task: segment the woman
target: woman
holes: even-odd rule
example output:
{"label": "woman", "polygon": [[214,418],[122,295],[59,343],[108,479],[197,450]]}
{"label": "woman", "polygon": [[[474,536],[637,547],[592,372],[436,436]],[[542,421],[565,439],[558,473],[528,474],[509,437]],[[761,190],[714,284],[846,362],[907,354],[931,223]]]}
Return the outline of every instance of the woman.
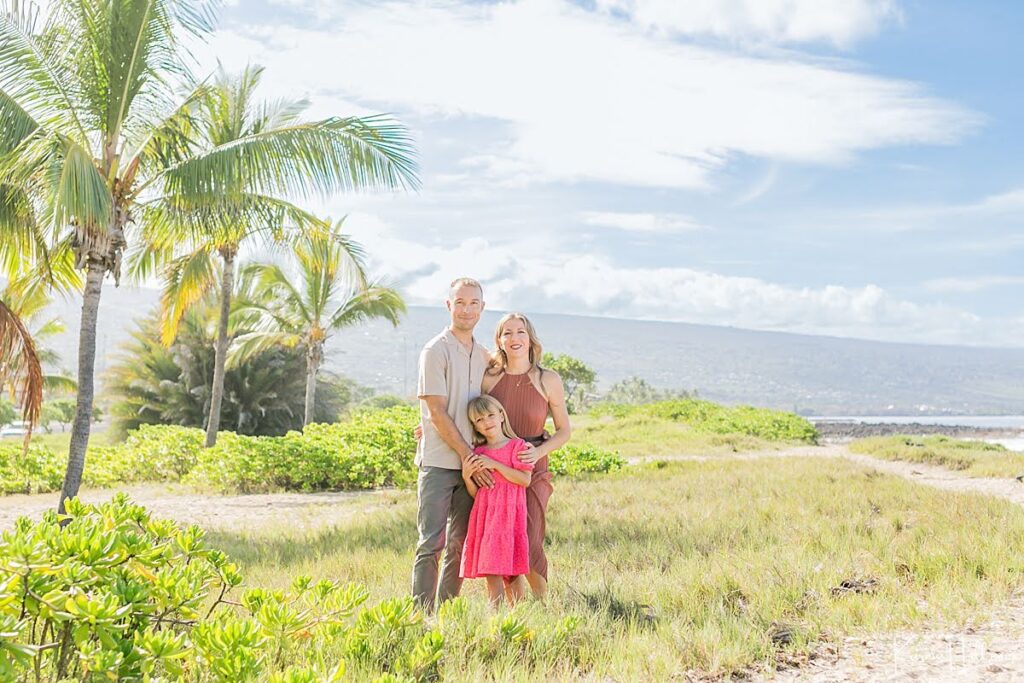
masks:
{"label": "woman", "polygon": [[[547,592],[548,565],[544,549],[547,504],[553,490],[552,475],[548,469],[548,455],[570,441],[571,431],[563,383],[558,374],[540,366],[542,348],[531,322],[522,313],[508,313],[498,322],[495,335],[495,352],[482,384],[482,391],[499,400],[504,407],[514,433],[535,446],[533,454],[523,454],[522,461],[534,464],[531,482],[527,490],[527,531],[530,553],[530,572],[526,578],[535,597],[543,599]],[[549,436],[545,431],[545,423],[550,414],[554,424],[554,434]]]}

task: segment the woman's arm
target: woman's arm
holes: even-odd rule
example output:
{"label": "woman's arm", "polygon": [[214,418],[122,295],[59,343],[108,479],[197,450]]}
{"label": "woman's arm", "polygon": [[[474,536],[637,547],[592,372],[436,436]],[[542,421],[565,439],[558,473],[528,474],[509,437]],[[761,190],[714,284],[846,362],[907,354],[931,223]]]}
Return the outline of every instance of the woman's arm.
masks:
{"label": "woman's arm", "polygon": [[552,371],[545,370],[541,379],[548,398],[549,410],[554,422],[555,432],[551,437],[536,447],[538,458],[546,456],[567,443],[571,437],[571,427],[565,399],[564,385],[559,375]]}
{"label": "woman's arm", "polygon": [[497,471],[507,480],[511,483],[519,486],[528,487],[531,481],[531,472],[528,470],[519,470],[502,464],[488,457],[481,456],[481,460],[485,468]]}

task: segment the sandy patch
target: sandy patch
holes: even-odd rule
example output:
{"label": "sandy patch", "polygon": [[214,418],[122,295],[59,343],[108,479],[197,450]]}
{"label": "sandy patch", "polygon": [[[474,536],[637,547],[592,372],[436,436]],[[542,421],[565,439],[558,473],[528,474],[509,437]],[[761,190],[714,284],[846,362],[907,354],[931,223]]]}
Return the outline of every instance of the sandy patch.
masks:
{"label": "sandy patch", "polygon": [[[146,506],[155,517],[172,519],[184,524],[195,523],[212,530],[234,530],[251,529],[273,523],[300,529],[313,529],[331,526],[340,521],[392,504],[403,493],[390,490],[377,491],[232,495],[202,494],[178,487],[163,485],[128,486],[124,490],[135,502]],[[55,508],[59,497],[57,493],[31,495],[16,495],[0,497],[0,529],[10,528],[17,517],[24,516],[38,518],[45,510]],[[108,501],[116,492],[111,490],[83,490],[79,495],[84,500],[91,503]]]}

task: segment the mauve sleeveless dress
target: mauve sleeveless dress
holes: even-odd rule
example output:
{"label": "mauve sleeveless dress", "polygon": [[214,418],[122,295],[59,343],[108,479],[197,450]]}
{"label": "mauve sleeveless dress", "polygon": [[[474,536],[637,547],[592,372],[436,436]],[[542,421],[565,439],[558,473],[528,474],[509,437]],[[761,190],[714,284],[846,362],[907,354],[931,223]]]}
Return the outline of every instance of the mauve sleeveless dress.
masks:
{"label": "mauve sleeveless dress", "polygon": [[[537,446],[547,438],[544,429],[549,410],[548,401],[535,387],[526,374],[513,375],[506,372],[488,393],[500,402],[505,409],[511,426],[516,435]],[[527,533],[529,545],[529,568],[547,580],[548,574],[548,562],[543,548],[546,529],[546,508],[553,490],[551,473],[548,468],[548,459],[546,455],[535,463],[530,484],[526,491],[527,515]]]}

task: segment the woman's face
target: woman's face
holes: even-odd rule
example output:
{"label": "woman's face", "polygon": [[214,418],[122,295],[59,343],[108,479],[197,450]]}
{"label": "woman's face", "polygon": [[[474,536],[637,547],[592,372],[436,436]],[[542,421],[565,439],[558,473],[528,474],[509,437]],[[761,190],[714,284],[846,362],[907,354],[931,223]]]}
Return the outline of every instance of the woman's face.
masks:
{"label": "woman's face", "polygon": [[510,359],[517,358],[528,357],[530,349],[530,337],[524,322],[514,318],[504,323],[499,336],[499,341],[501,348]]}

